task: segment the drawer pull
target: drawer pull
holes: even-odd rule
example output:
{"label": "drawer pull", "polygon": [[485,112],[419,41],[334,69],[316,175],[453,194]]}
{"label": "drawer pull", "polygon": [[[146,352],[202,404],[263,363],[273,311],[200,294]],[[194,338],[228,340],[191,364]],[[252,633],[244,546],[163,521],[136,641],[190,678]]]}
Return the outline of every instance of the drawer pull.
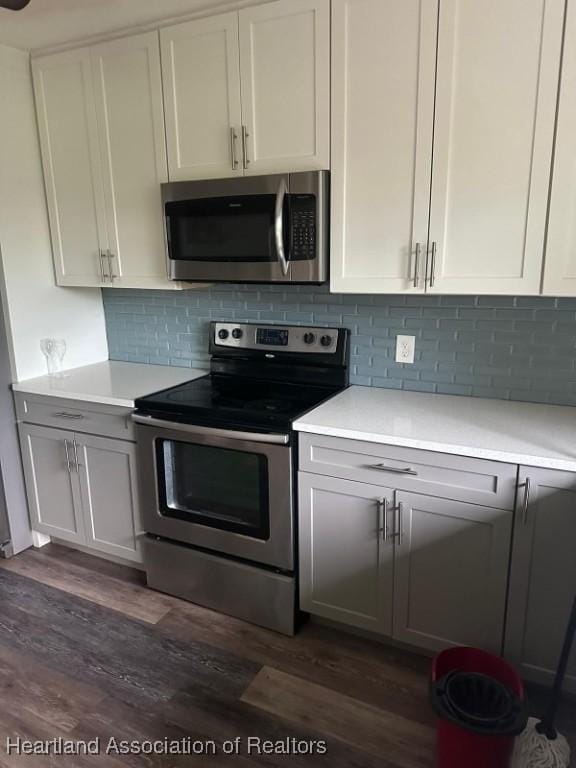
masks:
{"label": "drawer pull", "polygon": [[403,468],[399,467],[394,467],[380,463],[378,464],[365,465],[370,469],[375,469],[380,471],[384,471],[398,474],[413,475],[418,475],[417,471],[411,467],[407,467]]}
{"label": "drawer pull", "polygon": [[64,412],[57,412],[52,414],[54,418],[61,418],[79,420],[83,419],[85,417],[81,414],[75,414]]}

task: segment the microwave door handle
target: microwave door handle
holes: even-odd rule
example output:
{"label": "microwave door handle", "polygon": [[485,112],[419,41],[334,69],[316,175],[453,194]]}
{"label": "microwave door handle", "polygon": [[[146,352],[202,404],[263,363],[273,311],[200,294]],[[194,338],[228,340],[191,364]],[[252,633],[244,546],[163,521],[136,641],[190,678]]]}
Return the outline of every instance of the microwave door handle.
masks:
{"label": "microwave door handle", "polygon": [[286,257],[284,245],[284,224],[283,215],[285,198],[288,191],[285,179],[283,177],[280,182],[276,198],[274,223],[276,248],[278,256],[278,260],[283,273],[286,276],[289,270],[289,263]]}

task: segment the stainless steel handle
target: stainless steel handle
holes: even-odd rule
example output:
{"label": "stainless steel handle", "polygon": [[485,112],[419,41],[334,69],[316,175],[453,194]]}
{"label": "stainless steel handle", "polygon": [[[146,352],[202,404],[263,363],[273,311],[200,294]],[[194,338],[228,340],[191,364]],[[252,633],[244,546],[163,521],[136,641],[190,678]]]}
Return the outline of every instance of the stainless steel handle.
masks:
{"label": "stainless steel handle", "polygon": [[414,268],[413,287],[418,289],[419,285],[419,265],[421,253],[421,245],[418,241],[415,246],[415,263]]}
{"label": "stainless steel handle", "polygon": [[430,288],[434,287],[435,281],[435,269],[436,261],[437,245],[436,240],[432,242],[431,252],[430,275],[429,282]]}
{"label": "stainless steel handle", "polygon": [[109,274],[110,282],[113,283],[115,278],[118,276],[114,273],[112,263],[112,259],[116,257],[115,256],[110,250],[107,250],[106,255],[107,253],[107,257],[109,268]]}
{"label": "stainless steel handle", "polygon": [[232,169],[237,170],[239,163],[236,154],[236,143],[238,136],[235,127],[230,127],[230,135],[231,155],[231,159]]}
{"label": "stainless steel handle", "polygon": [[78,444],[75,438],[73,440],[74,455],[75,465],[76,472],[79,472],[79,468],[83,466],[83,465],[79,463],[78,454]]}
{"label": "stainless steel handle", "polygon": [[528,513],[530,497],[531,489],[531,481],[529,477],[527,477],[524,485],[525,489],[522,511],[522,524],[525,526],[528,522]]}
{"label": "stainless steel handle", "polygon": [[246,126],[242,124],[241,131],[242,146],[243,160],[243,168],[246,169],[248,168],[249,162],[247,146],[247,139],[249,135]]}
{"label": "stainless steel handle", "polygon": [[65,451],[67,468],[68,472],[71,473],[71,463],[68,444],[68,440],[65,439],[64,442]]}
{"label": "stainless steel handle", "polygon": [[278,260],[284,275],[288,275],[289,264],[286,258],[284,247],[283,216],[284,201],[288,190],[285,179],[281,178],[276,197],[275,208],[274,226],[276,247],[278,254]]}
{"label": "stainless steel handle", "polygon": [[85,418],[82,414],[75,414],[64,412],[56,412],[51,415],[56,418],[62,418],[76,420],[80,420]]}
{"label": "stainless steel handle", "polygon": [[418,472],[411,467],[395,467],[387,465],[382,463],[378,464],[374,464],[366,465],[366,468],[389,472],[397,474],[414,475],[418,475]]}
{"label": "stainless steel handle", "polygon": [[398,540],[398,545],[402,545],[403,533],[403,503],[399,502],[396,508],[397,513],[398,517],[398,525],[395,534]]}
{"label": "stainless steel handle", "polygon": [[100,249],[99,256],[101,282],[103,283],[107,282],[108,278],[105,272],[104,264],[104,260],[106,257],[106,252]]}
{"label": "stainless steel handle", "polygon": [[387,499],[384,497],[377,501],[377,505],[381,524],[380,530],[382,533],[382,538],[385,543],[388,539],[388,506]]}
{"label": "stainless steel handle", "polygon": [[135,423],[150,426],[160,427],[169,430],[181,431],[193,435],[202,435],[227,438],[252,442],[285,445],[289,444],[290,436],[285,434],[275,434],[255,433],[216,428],[203,427],[182,423],[167,421],[153,417],[136,414],[132,414],[132,419]]}

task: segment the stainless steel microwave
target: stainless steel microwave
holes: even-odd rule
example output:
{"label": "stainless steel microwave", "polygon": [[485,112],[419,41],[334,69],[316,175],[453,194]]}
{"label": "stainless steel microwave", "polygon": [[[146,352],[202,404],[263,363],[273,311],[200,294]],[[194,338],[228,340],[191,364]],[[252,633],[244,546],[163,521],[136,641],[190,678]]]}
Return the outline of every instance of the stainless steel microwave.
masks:
{"label": "stainless steel microwave", "polygon": [[164,211],[166,242],[170,279],[186,281],[278,283],[323,283],[328,277],[329,171],[317,171],[289,174],[259,176],[212,180],[175,182],[162,185],[162,199]]}

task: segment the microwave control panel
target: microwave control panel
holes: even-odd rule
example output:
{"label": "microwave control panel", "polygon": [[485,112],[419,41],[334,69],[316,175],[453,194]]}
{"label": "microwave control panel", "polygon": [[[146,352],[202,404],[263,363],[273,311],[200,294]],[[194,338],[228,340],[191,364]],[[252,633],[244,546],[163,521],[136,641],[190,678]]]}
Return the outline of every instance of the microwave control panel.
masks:
{"label": "microwave control panel", "polygon": [[290,260],[308,260],[316,257],[316,196],[309,194],[291,194],[290,200],[291,235],[290,248]]}
{"label": "microwave control panel", "polygon": [[334,328],[291,326],[273,326],[220,322],[216,322],[213,326],[214,342],[216,346],[269,351],[287,352],[335,354],[337,347],[340,329]]}

